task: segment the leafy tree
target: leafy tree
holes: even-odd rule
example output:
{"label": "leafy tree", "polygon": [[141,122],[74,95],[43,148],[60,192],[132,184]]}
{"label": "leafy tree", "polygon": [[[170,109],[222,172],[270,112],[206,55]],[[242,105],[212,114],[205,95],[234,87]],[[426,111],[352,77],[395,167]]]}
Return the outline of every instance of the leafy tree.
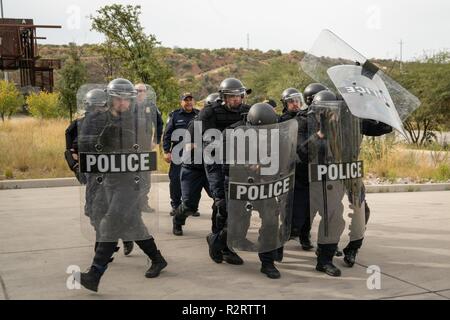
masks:
{"label": "leafy tree", "polygon": [[401,74],[397,74],[396,78],[403,86],[409,90],[419,98],[421,102],[420,107],[404,122],[406,131],[407,130],[409,141],[419,146],[429,143],[436,138],[434,131],[447,130],[450,126],[450,63],[447,62],[441,63],[434,62],[440,60],[428,60],[427,63],[419,62],[410,63],[405,66],[405,72]]}
{"label": "leafy tree", "polygon": [[20,107],[24,105],[24,100],[22,95],[16,87],[14,83],[9,81],[1,80],[0,83],[0,113],[3,123],[5,120],[5,116],[9,117],[13,114],[17,112]]}
{"label": "leafy tree", "polygon": [[27,97],[26,102],[29,108],[29,110],[32,116],[40,119],[55,118],[61,115],[60,108],[59,110],[60,104],[60,97],[59,93],[50,93],[43,91],[37,93],[32,93]]}
{"label": "leafy tree", "polygon": [[61,77],[57,87],[60,93],[61,105],[69,112],[70,120],[72,121],[73,114],[77,107],[77,100],[76,96],[77,92],[81,85],[85,84],[87,77],[87,72],[85,64],[81,60],[81,53],[79,49],[74,43],[69,43],[69,57],[66,61],[60,73]]}
{"label": "leafy tree", "polygon": [[164,50],[157,50],[157,47],[160,43],[153,34],[147,35],[144,31],[139,19],[142,7],[138,6],[115,4],[102,7],[98,10],[96,16],[91,16],[92,25],[92,29],[105,35],[107,43],[115,49],[110,52],[111,56],[120,60],[123,65],[122,76],[127,78],[132,81],[140,81],[151,85],[155,90],[158,96],[158,105],[164,110],[168,110],[177,104],[178,96],[178,84],[170,67],[163,61]]}
{"label": "leafy tree", "polygon": [[101,56],[101,60],[99,63],[103,73],[103,77],[106,81],[110,81],[117,77],[121,73],[121,69],[122,61],[118,52],[119,49],[108,40],[103,43],[97,46],[94,51]]}

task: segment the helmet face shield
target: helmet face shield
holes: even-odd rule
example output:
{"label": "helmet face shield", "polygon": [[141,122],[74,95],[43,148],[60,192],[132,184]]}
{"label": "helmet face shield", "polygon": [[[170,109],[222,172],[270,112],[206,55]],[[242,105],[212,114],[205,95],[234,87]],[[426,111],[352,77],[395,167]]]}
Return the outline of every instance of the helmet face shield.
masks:
{"label": "helmet face shield", "polygon": [[105,90],[99,89],[95,89],[90,91],[89,91],[83,101],[85,105],[85,110],[88,112],[101,112],[106,110],[107,108],[107,99],[106,95]]}
{"label": "helmet face shield", "polygon": [[221,92],[224,96],[228,95],[229,96],[241,96],[243,99],[246,95],[246,90],[243,86],[242,88],[236,89],[230,89],[222,90]]}
{"label": "helmet face shield", "polygon": [[133,103],[133,99],[131,98],[124,98],[121,96],[117,96],[113,95],[112,94],[111,99],[112,107],[111,105],[112,110],[118,113],[121,113],[125,112],[130,111],[131,107]]}
{"label": "helmet face shield", "polygon": [[236,108],[242,103],[248,93],[249,94],[252,90],[247,90],[240,80],[233,78],[228,78],[223,80],[219,88],[219,92],[221,100],[223,101],[225,105],[231,108]]}
{"label": "helmet face shield", "polygon": [[245,94],[233,94],[225,93],[223,94],[224,100],[223,98],[225,105],[226,105],[231,108],[240,106],[243,102],[245,97]]}
{"label": "helmet face shield", "polygon": [[133,105],[137,96],[137,91],[132,83],[128,80],[119,78],[114,80],[109,83],[106,90],[108,98],[108,106],[113,108],[116,112],[123,112],[129,110],[129,105]]}
{"label": "helmet face shield", "polygon": [[134,89],[134,91],[127,91],[115,90],[111,90],[107,92],[110,96],[119,98],[124,99],[131,100],[137,97],[137,93]]}
{"label": "helmet face shield", "polygon": [[284,100],[288,109],[288,110],[293,111],[304,110],[307,106],[305,102],[304,101],[303,95],[300,93],[293,93],[293,94],[286,96],[285,100]]}

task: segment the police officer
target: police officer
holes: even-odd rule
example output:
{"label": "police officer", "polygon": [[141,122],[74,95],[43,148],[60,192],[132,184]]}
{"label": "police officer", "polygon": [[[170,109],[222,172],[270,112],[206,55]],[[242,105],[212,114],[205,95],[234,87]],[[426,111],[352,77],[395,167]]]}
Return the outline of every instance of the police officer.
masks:
{"label": "police officer", "polygon": [[[294,193],[294,199],[291,236],[291,239],[299,238],[303,250],[308,251],[314,248],[310,239],[310,230],[309,195],[309,188],[307,182],[307,176],[304,175],[305,169],[305,165],[298,162],[296,170],[296,179]],[[298,90],[294,88],[288,88],[282,92],[281,100],[283,107],[283,112],[280,118],[280,122],[287,121],[296,117],[306,117],[308,105],[305,103],[303,94]],[[307,92],[310,94],[311,84]]]}
{"label": "police officer", "polygon": [[[139,189],[142,176],[141,172],[132,172],[128,171],[118,173],[106,173],[96,177],[97,183],[101,185],[102,193],[106,196],[100,201],[94,203],[104,212],[96,229],[97,238],[98,242],[92,264],[88,272],[81,273],[79,278],[81,285],[90,290],[97,291],[100,280],[112,260],[112,256],[116,250],[118,238],[130,241],[135,240],[138,245],[153,263],[144,275],[149,278],[157,277],[167,264],[157,247],[153,237],[149,233],[142,219],[139,201],[142,194]],[[144,125],[134,109],[136,91],[132,83],[125,79],[115,79],[109,83],[107,89],[108,111],[91,115],[86,118],[81,129],[79,139],[80,151],[94,153],[103,152],[107,153],[128,152],[132,150],[139,150],[141,143],[141,139],[145,141],[146,137],[140,137],[138,128]]]}
{"label": "police officer", "polygon": [[78,128],[81,127],[84,120],[86,116],[90,113],[106,111],[106,94],[104,90],[100,89],[91,89],[86,95],[84,100],[85,108],[85,112],[84,117],[79,118],[72,121],[65,131],[65,137],[66,145],[65,158],[70,170],[73,171],[78,181],[83,184],[86,183],[85,177],[79,173],[78,152],[77,140],[78,134]]}
{"label": "police officer", "polygon": [[[358,231],[353,230],[351,223],[349,226],[349,234],[351,239],[345,248],[343,249],[344,261],[348,267],[352,267],[356,261],[356,256],[363,243],[364,237],[358,235]],[[361,134],[372,137],[381,136],[392,132],[393,128],[386,124],[374,120],[366,119],[361,119]],[[313,93],[317,90],[324,86],[320,84],[313,84],[309,91],[309,95],[317,96],[317,98],[312,98],[318,101],[343,100],[340,95],[337,96],[333,93],[327,90],[320,91],[319,93]],[[368,223],[370,215],[370,208],[368,205],[365,195],[365,188],[362,184],[361,199],[364,203],[365,224]],[[348,201],[351,203],[351,195],[347,190]],[[338,248],[335,253],[338,256],[342,255]],[[360,239],[353,239],[355,236]]]}
{"label": "police officer", "polygon": [[316,94],[324,90],[328,90],[328,88],[324,85],[320,83],[311,83],[305,88],[303,94],[305,103],[309,106],[311,105]]}
{"label": "police officer", "polygon": [[[251,93],[251,90],[245,88],[241,81],[235,78],[226,78],[220,85],[219,90],[220,99],[211,105],[204,108],[199,114],[198,119],[202,126],[202,133],[209,129],[216,129],[221,132],[231,125],[241,120],[242,116],[249,112],[249,106],[243,102],[247,94]],[[207,236],[207,240],[209,247],[209,254],[212,260],[219,264],[225,261],[230,264],[239,265],[243,264],[243,260],[226,246],[226,223],[227,213],[225,189],[225,179],[221,164],[207,164],[206,167],[208,180],[217,210],[216,224],[212,224],[212,233]],[[194,137],[194,130],[190,128],[191,137]]]}
{"label": "police officer", "polygon": [[[321,244],[319,239],[317,252],[318,260],[316,270],[327,273],[332,276],[340,276],[341,272],[332,262],[334,254],[337,252],[337,243],[333,243]],[[306,165],[308,160],[307,141],[322,139],[321,133],[319,131],[315,137],[308,137],[307,129],[309,120],[310,122],[312,115],[307,117],[298,117],[299,123],[299,146],[298,150],[299,156],[304,167],[303,174],[303,180],[305,184],[309,184],[307,178],[309,169]],[[352,227],[353,223],[349,225],[351,241],[344,250],[344,262],[350,267],[354,265],[357,253],[361,246],[363,241],[363,235],[359,235],[360,231]],[[385,134],[392,131],[392,127],[382,123],[366,119],[362,119],[361,124],[361,133],[370,136],[375,136]],[[335,101],[339,99],[334,93],[328,90],[322,90],[314,95],[313,102]],[[365,214],[366,224],[370,213],[369,208],[366,203],[365,210]],[[365,191],[361,189],[362,201],[365,201]],[[351,196],[348,189],[346,191],[350,202]],[[344,228],[336,233],[341,234]],[[310,205],[308,202],[308,209]]]}
{"label": "police officer", "polygon": [[[176,142],[172,141],[172,133],[178,129],[186,129],[191,121],[199,114],[199,110],[194,108],[195,102],[193,95],[189,92],[184,92],[180,98],[180,109],[170,112],[163,138],[163,142],[164,158],[166,162],[170,164],[169,176],[170,180],[170,191],[171,205],[172,209],[170,215],[174,216],[182,202],[182,194],[180,178],[181,164],[175,164],[172,160],[172,150],[181,140]],[[173,229],[174,233],[178,233],[180,231]]]}
{"label": "police officer", "polygon": [[220,94],[216,92],[211,94],[206,97],[204,103],[204,107],[209,106],[215,103],[216,102],[220,99]]}
{"label": "police officer", "polygon": [[[310,83],[304,90],[303,94],[304,100],[307,106],[311,105],[316,94],[320,92],[328,89],[326,86],[320,83]],[[302,234],[303,241],[307,241],[306,238],[310,239],[310,235],[311,223],[309,220],[310,218],[309,213],[306,218],[305,222],[303,226],[300,230],[300,234]],[[301,200],[301,204],[297,203],[304,209],[306,205],[309,211],[309,187],[306,194],[305,192],[305,197]],[[305,250],[310,250],[314,248],[309,240],[310,245],[306,244],[305,248],[302,244],[302,248]],[[306,116],[308,108],[304,111],[300,112],[299,116]],[[342,252],[338,249],[336,251],[336,256],[342,256]],[[305,198],[307,194],[307,199]]]}
{"label": "police officer", "polygon": [[[275,242],[280,230],[278,224],[279,216],[275,214],[279,206],[276,200],[272,200],[258,201],[252,202],[252,211],[257,211],[261,219],[261,227],[259,231],[259,241],[263,244],[268,245],[267,243]],[[247,124],[251,126],[270,125],[279,122],[279,118],[271,104],[265,102],[254,104],[250,109],[246,118],[228,127],[227,129],[235,129]],[[260,271],[268,277],[272,279],[277,279],[281,277],[279,270],[275,266],[275,261],[281,261],[283,253],[283,248],[282,246],[277,249],[265,252],[259,252],[258,255],[261,262],[261,267]],[[248,221],[238,221],[243,223],[239,226],[233,226],[233,228],[238,229],[241,234],[239,242],[239,245],[249,246],[250,241],[245,239],[245,235],[250,225],[250,221],[251,215],[248,215]],[[229,171],[229,166],[224,164],[223,169],[225,177],[225,194],[228,195]],[[226,137],[224,140],[226,146]],[[249,248],[246,249],[251,251]]]}
{"label": "police officer", "polygon": [[[200,215],[197,210],[200,202],[202,189],[204,189],[211,198],[213,198],[209,188],[209,184],[203,162],[203,153],[201,158],[201,162],[197,163],[195,161],[194,149],[190,149],[191,156],[188,161],[184,161],[181,168],[180,178],[182,197],[182,203],[176,212],[173,219],[173,234],[179,236],[183,235],[182,227],[185,223],[188,216],[198,217]],[[208,95],[204,102],[204,107],[210,106],[219,99],[219,93],[215,93]],[[216,211],[217,209],[214,204],[212,208],[213,212],[212,216],[213,224],[215,224]],[[190,143],[188,149],[192,145],[193,141],[185,141],[186,144]],[[188,124],[193,127],[195,119]]]}
{"label": "police officer", "polygon": [[280,118],[280,122],[286,121],[294,118],[300,110],[306,110],[307,106],[304,101],[303,96],[297,89],[293,88],[289,88],[284,90],[282,94],[281,100],[283,107],[282,114]]}
{"label": "police officer", "polygon": [[[330,240],[337,243],[329,243],[330,239],[323,239],[324,229],[325,229],[323,221],[326,217],[323,211],[319,209],[317,201],[326,201],[327,198],[318,200],[313,203],[310,200],[310,189],[314,186],[309,183],[309,165],[310,159],[316,155],[309,155],[309,151],[313,145],[320,150],[320,154],[324,154],[324,150],[328,148],[328,143],[320,129],[317,123],[316,114],[308,112],[306,116],[299,114],[296,118],[299,124],[297,153],[300,161],[296,169],[296,189],[298,184],[305,192],[304,197],[300,197],[303,206],[308,210],[308,214],[315,215],[318,210],[322,217],[322,221],[319,226],[318,238],[317,261],[316,270],[327,274],[331,276],[340,276],[341,272],[333,263],[333,258],[336,252],[340,236],[344,228],[343,223],[343,207],[341,202],[344,192],[338,193],[337,188],[332,189],[334,193],[333,202],[328,204],[329,210],[333,212],[332,216],[334,220],[330,222],[334,237]],[[335,95],[329,91],[321,91],[320,93],[316,93],[312,103],[322,101],[336,101]],[[299,199],[294,199],[294,207],[296,203]]]}
{"label": "police officer", "polygon": [[[305,169],[305,164],[299,163],[296,170],[296,178],[298,182],[296,185],[296,194],[298,195],[302,194],[302,196],[295,196],[294,201],[294,208],[299,210],[297,212],[307,212],[305,216],[305,220],[297,220],[299,229],[296,230],[291,234],[295,237],[298,233],[300,241],[303,250],[308,251],[314,248],[310,240],[311,238],[310,232],[311,228],[311,224],[309,210],[310,210],[309,203],[309,194],[308,177],[304,175]],[[305,108],[301,108],[300,112],[298,113],[298,117],[307,117],[308,107],[311,105],[316,94],[320,92],[328,89],[326,86],[320,83],[311,83],[303,90],[303,100],[306,105]],[[341,255],[343,254],[336,249],[337,255]],[[294,212],[294,216],[299,216],[299,215]],[[304,221],[303,225],[301,227],[302,221]]]}

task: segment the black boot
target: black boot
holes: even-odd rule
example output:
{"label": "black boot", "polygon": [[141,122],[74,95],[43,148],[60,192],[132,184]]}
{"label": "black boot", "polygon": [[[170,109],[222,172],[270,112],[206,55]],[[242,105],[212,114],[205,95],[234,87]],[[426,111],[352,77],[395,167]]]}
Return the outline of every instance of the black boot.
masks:
{"label": "black boot", "polygon": [[152,262],[151,266],[147,271],[144,276],[148,278],[153,278],[158,277],[161,271],[168,265],[166,261],[162,255],[161,254],[159,250],[158,250],[156,254],[150,258]]}
{"label": "black boot", "polygon": [[145,274],[146,278],[152,278],[156,277],[160,274],[161,270],[167,266],[167,263],[157,248],[156,244],[153,238],[139,241],[135,241],[136,243],[144,252],[150,259],[152,262],[152,264]]}
{"label": "black boot", "polygon": [[281,277],[281,275],[280,273],[273,263],[262,263],[262,265],[260,271],[265,274],[270,278],[273,279],[277,279]]}
{"label": "black boot", "polygon": [[134,246],[134,242],[130,241],[123,241],[124,249],[124,255],[126,256],[130,255],[133,250]]}
{"label": "black boot", "polygon": [[245,262],[235,253],[227,248],[222,251],[223,253],[223,257],[224,261],[230,264],[235,265],[241,265]]}
{"label": "black boot", "polygon": [[199,211],[195,211],[192,215],[194,217],[200,217],[200,212]]}
{"label": "black boot", "polygon": [[173,234],[177,236],[182,236],[183,234],[182,226],[185,225],[186,220],[189,215],[191,215],[191,211],[189,211],[187,207],[183,204],[181,204],[176,211],[174,216],[173,217],[172,221],[173,225]]}
{"label": "black boot", "polygon": [[318,254],[317,261],[316,270],[327,274],[334,277],[338,277],[341,276],[341,272],[333,263],[333,258],[337,249],[337,244],[318,244],[318,248],[315,254]]}
{"label": "black boot", "polygon": [[175,223],[173,223],[173,230],[172,230],[174,235],[178,236],[182,236],[183,234],[182,226]]}
{"label": "black boot", "polygon": [[98,288],[100,281],[101,278],[105,270],[101,271],[96,267],[95,266],[91,266],[88,272],[82,273],[80,273],[80,284],[87,289],[96,292],[98,292]]}
{"label": "black boot", "polygon": [[109,263],[113,260],[112,256],[117,250],[117,242],[96,242],[96,249],[95,254],[92,265],[88,272],[82,273],[79,274],[80,284],[87,289],[97,292],[99,283],[102,276],[106,270]]}
{"label": "black boot", "polygon": [[344,255],[344,259],[343,259],[346,265],[351,268],[355,264],[358,251],[361,247],[362,245],[363,239],[359,239],[361,240],[351,241],[343,251]]}
{"label": "black boot", "polygon": [[210,233],[206,238],[209,248],[209,255],[212,260],[217,263],[222,263],[223,261],[223,256],[222,251],[217,249],[214,242],[217,235],[213,233]]}
{"label": "black boot", "polygon": [[334,277],[339,277],[341,276],[341,272],[339,268],[338,268],[332,263],[320,264],[318,263],[316,267],[316,270],[327,274]]}

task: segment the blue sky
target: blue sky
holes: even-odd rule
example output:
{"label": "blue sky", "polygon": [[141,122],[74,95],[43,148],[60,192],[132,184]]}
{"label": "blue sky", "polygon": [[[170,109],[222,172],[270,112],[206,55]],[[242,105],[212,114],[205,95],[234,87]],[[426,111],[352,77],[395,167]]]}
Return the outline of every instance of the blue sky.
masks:
{"label": "blue sky", "polygon": [[200,48],[247,47],[247,34],[250,34],[250,47],[263,50],[279,49],[285,52],[292,50],[308,50],[323,28],[330,29],[367,57],[390,58],[398,58],[400,49],[399,42],[403,40],[403,56],[405,60],[420,56],[424,50],[431,52],[450,48],[450,1],[442,0],[417,1],[397,0],[323,1],[319,0],[309,1],[266,0],[254,1],[232,0],[202,0],[180,1],[169,0],[131,1],[79,0],[66,1],[44,0],[34,1],[26,0],[3,0],[5,13],[5,17],[18,18],[34,18],[36,24],[59,24],[63,26],[62,30],[41,29],[38,34],[49,38],[40,42],[59,44],[71,42],[82,43],[96,43],[102,41],[101,35],[91,31],[88,16],[95,13],[96,9],[108,3],[141,4],[143,13],[141,20],[147,32],[155,34],[164,46]]}

